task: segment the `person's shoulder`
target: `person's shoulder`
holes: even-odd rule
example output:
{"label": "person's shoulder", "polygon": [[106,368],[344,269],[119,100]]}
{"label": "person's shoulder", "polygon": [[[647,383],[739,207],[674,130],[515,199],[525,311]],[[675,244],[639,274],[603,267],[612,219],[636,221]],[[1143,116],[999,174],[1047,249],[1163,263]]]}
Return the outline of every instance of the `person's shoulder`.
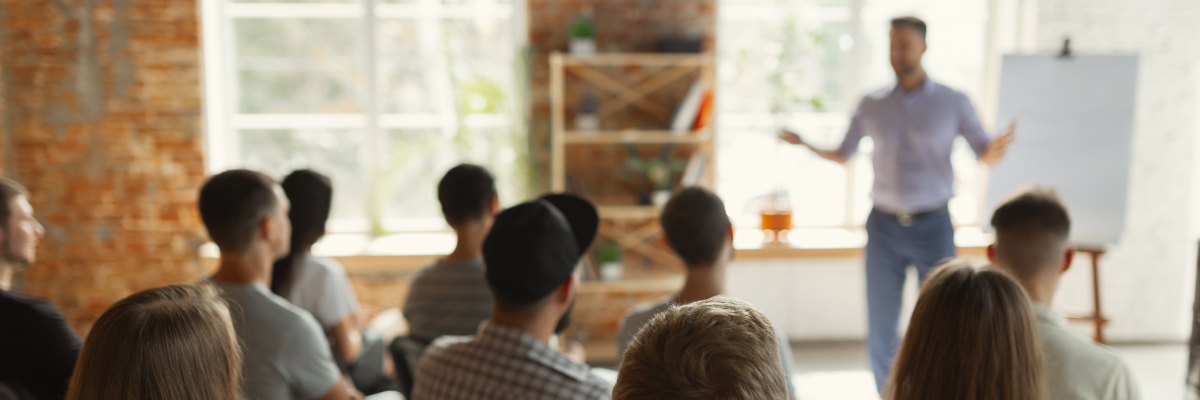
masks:
{"label": "person's shoulder", "polygon": [[47,300],[23,294],[10,292],[0,292],[0,300],[9,303],[6,308],[19,315],[29,317],[62,318],[62,313],[57,307]]}
{"label": "person's shoulder", "polygon": [[866,94],[862,100],[862,104],[865,105],[880,101],[889,97],[896,89],[896,84],[891,84],[879,88]]}
{"label": "person's shoulder", "polygon": [[644,303],[635,306],[626,313],[622,322],[621,330],[628,331],[631,337],[635,333],[648,321],[658,314],[670,308],[673,303],[669,296],[652,302]]}
{"label": "person's shoulder", "polygon": [[346,275],[345,267],[339,262],[332,258],[309,255],[304,258],[303,264],[317,271],[323,275]]}
{"label": "person's shoulder", "polygon": [[476,337],[472,336],[443,336],[435,340],[427,347],[422,355],[422,360],[444,361],[448,359],[458,358],[473,352],[472,350],[475,346],[474,342]]}
{"label": "person's shoulder", "polygon": [[1096,342],[1091,339],[1067,330],[1061,326],[1044,324],[1039,325],[1042,333],[1044,349],[1051,357],[1071,358],[1073,364],[1090,366],[1095,370],[1107,369],[1116,372],[1127,370],[1127,364],[1121,355],[1110,347]]}

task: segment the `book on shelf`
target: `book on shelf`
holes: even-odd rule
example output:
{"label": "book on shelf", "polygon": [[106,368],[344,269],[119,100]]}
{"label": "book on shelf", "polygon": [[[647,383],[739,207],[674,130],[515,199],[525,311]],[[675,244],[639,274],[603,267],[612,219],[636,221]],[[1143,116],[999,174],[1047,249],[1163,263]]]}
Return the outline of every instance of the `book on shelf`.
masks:
{"label": "book on shelf", "polygon": [[705,169],[707,161],[707,155],[700,152],[695,152],[690,158],[685,168],[680,180],[680,187],[684,187],[684,188],[697,185],[699,183]]}
{"label": "book on shelf", "polygon": [[690,131],[696,120],[701,108],[707,85],[702,81],[697,81],[691,87],[680,104],[671,122],[670,130],[677,135],[685,134]]}
{"label": "book on shelf", "polygon": [[692,127],[693,131],[699,130],[708,126],[711,119],[711,115],[713,111],[714,101],[713,96],[715,95],[711,89],[707,89],[704,93],[700,107]]}

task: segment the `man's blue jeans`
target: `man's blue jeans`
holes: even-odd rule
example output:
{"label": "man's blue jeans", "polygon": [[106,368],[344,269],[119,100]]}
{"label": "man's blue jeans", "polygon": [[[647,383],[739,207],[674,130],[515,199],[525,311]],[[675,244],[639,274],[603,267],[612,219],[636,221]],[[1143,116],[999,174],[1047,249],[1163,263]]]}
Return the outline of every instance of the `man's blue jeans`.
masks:
{"label": "man's blue jeans", "polygon": [[931,269],[941,261],[955,256],[954,230],[948,210],[944,209],[914,220],[909,226],[904,226],[894,217],[872,210],[866,223],[868,238],[865,255],[868,313],[868,333],[867,344],[870,361],[878,389],[883,390],[900,342],[897,332],[907,265],[914,265],[918,271],[919,283],[923,283]]}

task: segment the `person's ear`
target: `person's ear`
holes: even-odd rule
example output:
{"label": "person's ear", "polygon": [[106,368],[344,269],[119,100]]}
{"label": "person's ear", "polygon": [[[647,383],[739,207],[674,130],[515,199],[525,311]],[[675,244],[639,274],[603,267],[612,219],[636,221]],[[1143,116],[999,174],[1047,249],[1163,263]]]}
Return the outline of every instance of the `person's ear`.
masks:
{"label": "person's ear", "polygon": [[276,228],[273,214],[260,219],[258,230],[258,238],[265,242],[270,242],[275,232]]}
{"label": "person's ear", "polygon": [[492,217],[496,216],[501,210],[498,195],[493,195],[490,202],[489,207],[489,212]]}
{"label": "person's ear", "polygon": [[989,261],[994,267],[997,261],[995,243],[987,246],[986,250],[986,254]]}
{"label": "person's ear", "polygon": [[569,303],[572,299],[576,290],[578,282],[578,273],[572,273],[563,283],[555,293],[556,299],[559,302],[564,304]]}
{"label": "person's ear", "polygon": [[1070,249],[1065,250],[1063,256],[1063,265],[1060,266],[1060,274],[1068,271],[1071,267],[1073,263],[1074,258],[1077,252],[1075,249],[1068,248]]}

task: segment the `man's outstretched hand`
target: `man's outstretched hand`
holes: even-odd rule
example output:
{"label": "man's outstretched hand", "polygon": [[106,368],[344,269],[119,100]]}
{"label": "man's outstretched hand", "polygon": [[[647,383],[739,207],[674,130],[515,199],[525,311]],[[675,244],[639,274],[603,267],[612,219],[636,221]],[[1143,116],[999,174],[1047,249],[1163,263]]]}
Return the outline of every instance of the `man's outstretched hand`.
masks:
{"label": "man's outstretched hand", "polygon": [[1009,124],[1005,132],[994,139],[988,146],[980,157],[980,160],[989,165],[993,165],[1000,161],[1006,154],[1009,146],[1015,138],[1015,131],[1016,123],[1014,122]]}
{"label": "man's outstretched hand", "polygon": [[792,144],[799,145],[807,145],[797,134],[784,129],[779,134],[780,139]]}

